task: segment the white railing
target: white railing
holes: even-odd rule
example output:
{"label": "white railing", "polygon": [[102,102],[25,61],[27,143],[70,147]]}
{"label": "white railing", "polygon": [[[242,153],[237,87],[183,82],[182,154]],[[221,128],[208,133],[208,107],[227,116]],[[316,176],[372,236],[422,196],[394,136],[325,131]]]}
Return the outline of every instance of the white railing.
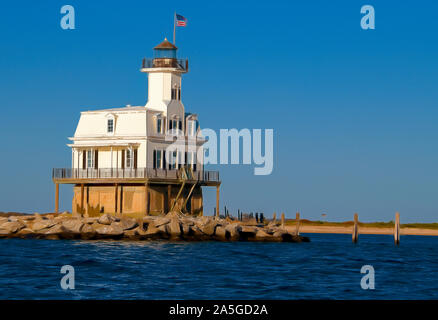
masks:
{"label": "white railing", "polygon": [[90,168],[86,169],[60,168],[54,168],[52,174],[52,178],[56,180],[79,179],[164,179],[177,180],[182,179],[185,177],[189,180],[193,180],[210,182],[219,181],[219,171],[193,171],[177,169],[172,170],[148,168],[126,169],[118,169],[104,168],[94,169]]}

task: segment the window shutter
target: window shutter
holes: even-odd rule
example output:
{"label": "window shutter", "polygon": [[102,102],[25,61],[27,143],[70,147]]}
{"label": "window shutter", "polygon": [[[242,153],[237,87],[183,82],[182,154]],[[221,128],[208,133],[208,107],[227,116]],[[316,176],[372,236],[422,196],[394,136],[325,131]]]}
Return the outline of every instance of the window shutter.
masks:
{"label": "window shutter", "polygon": [[82,161],[83,159],[82,164],[82,169],[86,169],[86,161],[87,161],[86,157],[87,153],[86,150],[83,150],[82,153]]}
{"label": "window shutter", "polygon": [[157,167],[157,159],[156,154],[157,156],[157,151],[155,150],[153,150],[153,168],[156,169]]}
{"label": "window shutter", "polygon": [[122,155],[121,164],[121,168],[124,169],[125,167],[125,150],[122,150]]}
{"label": "window shutter", "polygon": [[137,157],[138,153],[136,152],[139,150],[135,149],[134,150],[134,169],[137,169]]}
{"label": "window shutter", "polygon": [[94,168],[97,169],[98,169],[98,150],[95,150],[94,155]]}
{"label": "window shutter", "polygon": [[164,150],[160,151],[162,152],[163,160],[163,164],[162,168],[165,169],[166,169],[166,151]]}

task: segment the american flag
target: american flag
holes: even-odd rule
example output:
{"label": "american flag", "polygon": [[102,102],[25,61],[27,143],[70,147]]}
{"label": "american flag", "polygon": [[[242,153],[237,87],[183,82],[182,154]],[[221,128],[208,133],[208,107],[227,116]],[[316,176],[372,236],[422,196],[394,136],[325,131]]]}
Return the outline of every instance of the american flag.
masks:
{"label": "american flag", "polygon": [[185,27],[186,25],[187,19],[181,15],[177,14],[175,15],[176,19],[176,25],[178,26]]}

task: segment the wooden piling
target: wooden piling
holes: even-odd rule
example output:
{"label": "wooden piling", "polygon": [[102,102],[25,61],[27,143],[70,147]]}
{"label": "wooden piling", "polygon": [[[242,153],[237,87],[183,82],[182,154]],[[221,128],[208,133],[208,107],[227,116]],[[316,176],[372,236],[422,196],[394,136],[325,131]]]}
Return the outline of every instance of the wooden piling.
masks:
{"label": "wooden piling", "polygon": [[171,212],[170,211],[172,204],[171,199],[172,201],[171,195],[172,197],[172,186],[169,184],[167,188],[167,212]]}
{"label": "wooden piling", "polygon": [[148,190],[149,188],[148,183],[145,183],[145,200],[144,198],[145,204],[145,209],[144,213],[146,216],[149,215],[149,190]]}
{"label": "wooden piling", "polygon": [[281,224],[282,228],[284,228],[285,220],[285,216],[284,212],[282,212],[281,217]]}
{"label": "wooden piling", "polygon": [[399,245],[400,241],[400,216],[399,212],[396,212],[395,217],[394,237],[395,244],[398,245]]}
{"label": "wooden piling", "polygon": [[55,183],[55,213],[59,213],[59,184],[57,183]]}
{"label": "wooden piling", "polygon": [[301,233],[299,233],[300,223],[300,214],[298,211],[296,214],[296,229],[295,233],[297,236]]}
{"label": "wooden piling", "polygon": [[220,216],[219,209],[219,203],[220,189],[220,185],[218,185],[216,190],[216,216],[218,217]]}
{"label": "wooden piling", "polygon": [[357,243],[358,239],[358,215],[356,212],[354,215],[354,223],[352,235],[352,239],[353,243]]}
{"label": "wooden piling", "polygon": [[81,192],[80,213],[81,215],[84,214],[84,184],[81,184]]}

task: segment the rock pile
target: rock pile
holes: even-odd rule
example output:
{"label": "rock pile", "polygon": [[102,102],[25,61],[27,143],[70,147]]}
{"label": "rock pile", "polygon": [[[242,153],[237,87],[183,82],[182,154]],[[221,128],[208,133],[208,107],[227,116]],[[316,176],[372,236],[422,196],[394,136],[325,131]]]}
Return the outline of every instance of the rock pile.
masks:
{"label": "rock pile", "polygon": [[65,213],[57,215],[50,215],[42,216],[38,214],[27,216],[20,216],[0,217],[0,238],[31,238],[54,239],[117,239],[140,240],[158,239],[196,241],[212,240],[221,241],[249,241],[272,242],[308,242],[309,238],[296,235],[289,232],[275,223],[264,225],[255,225],[251,226],[225,219],[220,219],[209,216],[194,217],[183,215],[177,212],[171,212],[164,216],[148,216],[138,219],[126,217],[118,217],[107,214],[92,218],[75,216]]}

